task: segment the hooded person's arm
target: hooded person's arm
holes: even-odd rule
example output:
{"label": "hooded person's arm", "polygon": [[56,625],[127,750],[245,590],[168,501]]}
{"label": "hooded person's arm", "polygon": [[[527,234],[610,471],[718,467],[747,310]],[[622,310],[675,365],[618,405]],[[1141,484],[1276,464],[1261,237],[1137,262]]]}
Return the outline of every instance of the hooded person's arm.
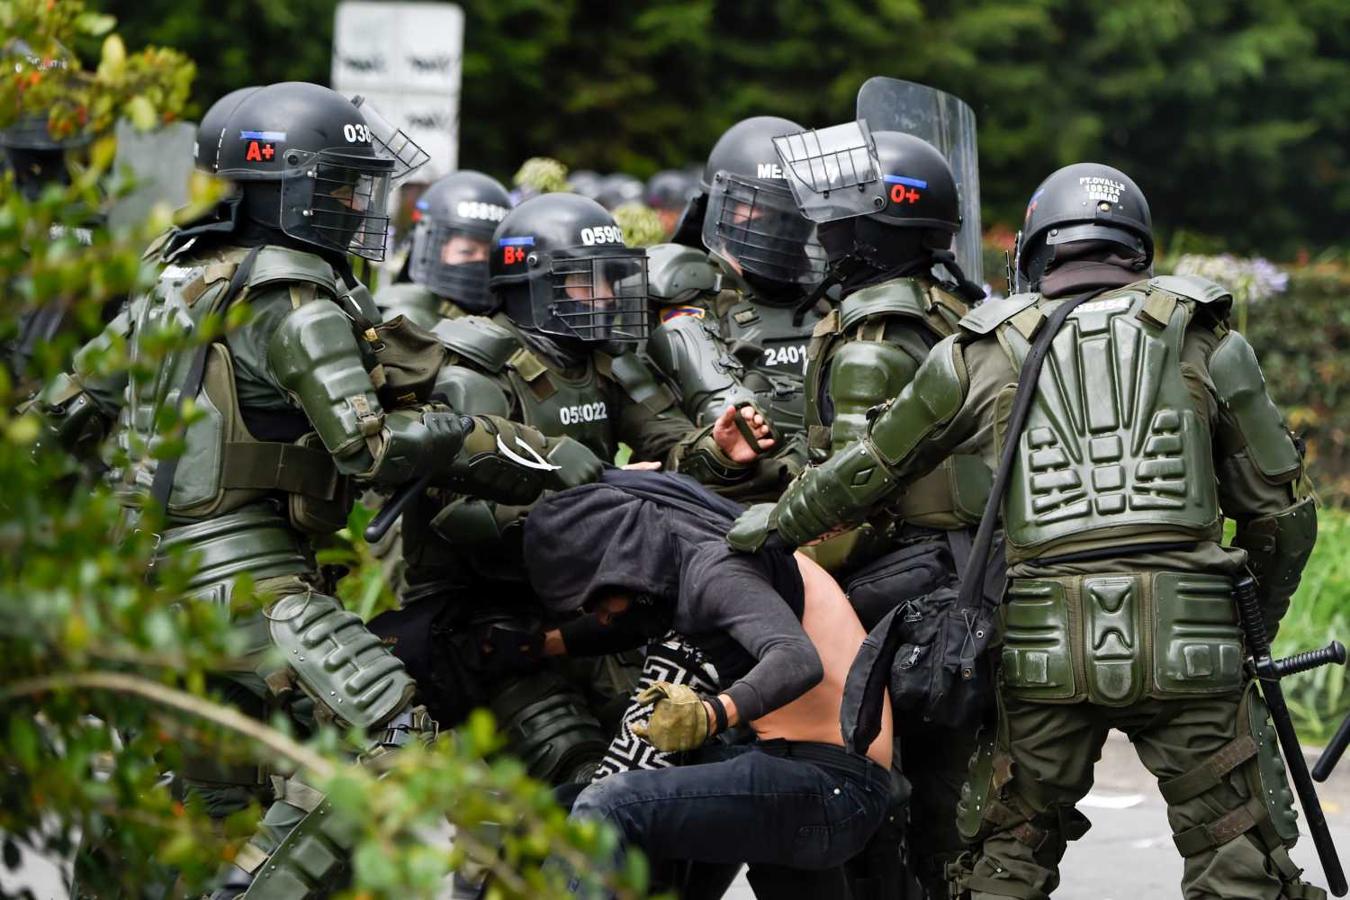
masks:
{"label": "hooded person's arm", "polygon": [[713,553],[692,561],[686,574],[675,628],[690,633],[706,632],[725,633],[757,660],[748,673],[721,692],[733,700],[739,721],[753,721],[799,698],[821,681],[825,674],[819,655],[786,599],[776,590],[755,558],[731,553]]}

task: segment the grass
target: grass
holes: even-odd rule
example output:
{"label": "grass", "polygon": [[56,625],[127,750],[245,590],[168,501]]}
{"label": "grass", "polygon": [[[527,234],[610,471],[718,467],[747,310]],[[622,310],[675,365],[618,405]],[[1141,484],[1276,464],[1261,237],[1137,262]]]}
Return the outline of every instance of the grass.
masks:
{"label": "grass", "polygon": [[[1277,655],[1287,655],[1324,646],[1333,639],[1350,643],[1350,533],[1350,511],[1326,508],[1319,511],[1319,533],[1316,548],[1303,574],[1302,582],[1281,625],[1274,648]],[[1283,684],[1287,702],[1301,736],[1311,744],[1324,744],[1337,729],[1343,716],[1350,710],[1350,692],[1346,692],[1347,668],[1325,666],[1285,679]]]}

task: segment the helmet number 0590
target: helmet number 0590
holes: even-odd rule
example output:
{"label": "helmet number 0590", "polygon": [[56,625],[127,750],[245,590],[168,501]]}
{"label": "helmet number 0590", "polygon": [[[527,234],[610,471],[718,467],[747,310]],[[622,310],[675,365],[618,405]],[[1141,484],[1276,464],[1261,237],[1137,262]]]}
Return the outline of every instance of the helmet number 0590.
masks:
{"label": "helmet number 0590", "polygon": [[345,139],[350,143],[370,143],[370,134],[367,126],[363,124],[358,124],[350,123],[344,126],[343,131]]}

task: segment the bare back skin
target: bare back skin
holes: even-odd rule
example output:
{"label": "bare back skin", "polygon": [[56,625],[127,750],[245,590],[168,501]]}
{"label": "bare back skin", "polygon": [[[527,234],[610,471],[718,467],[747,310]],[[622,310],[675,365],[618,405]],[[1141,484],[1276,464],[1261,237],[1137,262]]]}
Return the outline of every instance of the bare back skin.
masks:
{"label": "bare back skin", "polygon": [[[803,580],[805,599],[801,626],[819,654],[825,675],[820,683],[795,700],[751,722],[751,726],[760,738],[815,742],[844,747],[840,726],[840,713],[846,676],[867,634],[837,582],[822,567],[798,552],[795,557]],[[885,768],[890,768],[892,756],[892,712],[888,696],[883,705],[880,732],[866,753],[870,759]]]}

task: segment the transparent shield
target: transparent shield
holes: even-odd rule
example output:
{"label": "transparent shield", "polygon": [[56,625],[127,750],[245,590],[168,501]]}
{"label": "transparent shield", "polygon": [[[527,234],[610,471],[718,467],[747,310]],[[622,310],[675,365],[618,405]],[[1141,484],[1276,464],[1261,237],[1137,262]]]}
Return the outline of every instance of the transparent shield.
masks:
{"label": "transparent shield", "polygon": [[488,307],[489,249],[491,232],[474,231],[424,220],[415,227],[409,272],[413,280],[440,296],[449,298],[470,309],[482,309]]}
{"label": "transparent shield", "polygon": [[389,225],[387,205],[390,182],[388,162],[323,151],[315,154],[302,154],[299,162],[284,173],[281,185],[281,227],[284,233],[308,243],[377,261],[384,259]]}
{"label": "transparent shield", "polygon": [[810,130],[775,138],[773,142],[790,189],[802,214],[813,222],[820,223],[877,212],[886,206],[886,186],[882,179],[874,142],[866,122],[856,121],[817,130]]}
{"label": "transparent shield", "polygon": [[[574,248],[578,255],[572,256],[566,251],[555,253],[551,261],[549,279],[535,281],[532,290],[547,296],[536,296],[536,321],[540,330],[592,342],[638,343],[646,339],[649,327],[649,308],[647,294],[647,257],[642,250],[617,249],[600,255],[585,255],[591,248]],[[539,301],[543,301],[545,309],[539,309]]]}
{"label": "transparent shield", "polygon": [[394,161],[395,167],[390,176],[392,182],[396,184],[405,180],[430,160],[430,155],[408,135],[388,120],[362,96],[358,95],[352,98],[352,102],[360,111],[368,126],[372,142],[383,156]]}
{"label": "transparent shield", "polygon": [[827,260],[825,252],[817,240],[814,223],[802,215],[792,194],[787,188],[719,171],[714,177],[703,221],[702,237],[706,247],[742,274],[748,273],[779,282],[814,286],[823,279]]}
{"label": "transparent shield", "polygon": [[972,108],[958,97],[925,85],[886,77],[873,77],[865,82],[858,93],[856,115],[868,123],[872,131],[897,131],[920,137],[937,147],[951,164],[959,192],[963,225],[955,239],[954,252],[967,278],[977,283],[983,283],[977,133],[975,116]]}

